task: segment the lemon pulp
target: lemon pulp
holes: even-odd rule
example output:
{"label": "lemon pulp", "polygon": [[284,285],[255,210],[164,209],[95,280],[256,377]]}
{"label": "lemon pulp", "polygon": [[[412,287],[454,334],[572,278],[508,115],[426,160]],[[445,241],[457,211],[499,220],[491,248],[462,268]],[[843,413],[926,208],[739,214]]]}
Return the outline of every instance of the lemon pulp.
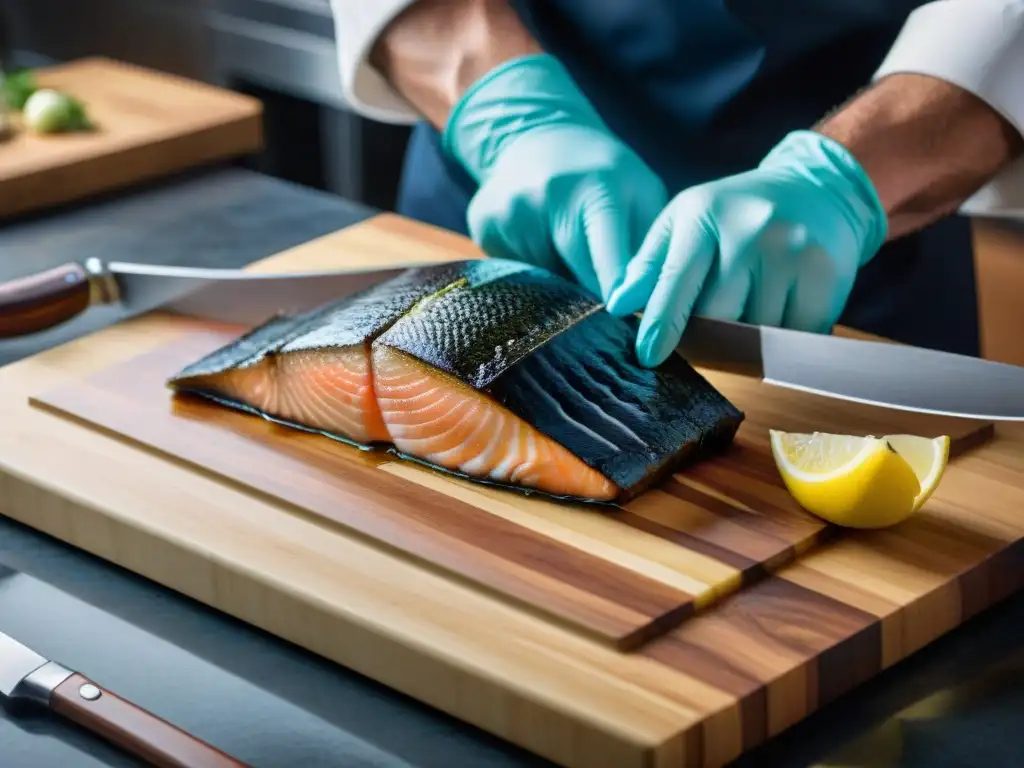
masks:
{"label": "lemon pulp", "polygon": [[791,433],[770,429],[773,457],[788,490],[803,507],[813,514],[839,525],[858,528],[881,528],[899,523],[921,508],[940,481],[948,459],[949,438],[945,436],[933,439],[911,435],[894,435],[882,437],[864,437],[823,433]]}
{"label": "lemon pulp", "polygon": [[915,501],[914,511],[920,509],[938,485],[948,464],[950,441],[949,436],[941,436],[932,439],[913,435],[901,435],[889,435],[884,438],[910,465],[918,479],[921,489]]}

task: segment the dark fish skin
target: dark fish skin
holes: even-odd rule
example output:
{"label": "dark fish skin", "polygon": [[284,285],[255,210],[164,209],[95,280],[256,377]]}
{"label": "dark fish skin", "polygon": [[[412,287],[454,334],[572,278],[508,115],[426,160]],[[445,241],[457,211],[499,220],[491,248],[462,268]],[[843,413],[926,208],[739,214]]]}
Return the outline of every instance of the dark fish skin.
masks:
{"label": "dark fish skin", "polygon": [[302,322],[302,317],[275,316],[240,337],[230,344],[217,350],[186,367],[168,381],[173,388],[188,386],[202,377],[214,375],[232,369],[253,366],[272,354],[296,332]]}
{"label": "dark fish skin", "polygon": [[674,470],[728,446],[745,416],[678,354],[653,371],[640,365],[634,350],[639,320],[617,318],[604,311],[601,303],[582,288],[536,268],[498,277],[480,285],[456,287],[425,301],[378,337],[373,346],[386,345],[419,359],[490,395],[501,405],[560,444],[623,489],[620,501],[629,499]]}
{"label": "dark fish skin", "polygon": [[[468,276],[484,271],[470,262],[453,262],[430,267],[411,269],[390,280],[370,287],[360,292],[294,317],[280,316],[272,318],[235,341],[186,367],[169,381],[172,387],[188,387],[193,379],[215,375],[231,369],[256,365],[269,355],[314,349],[334,348],[367,343],[396,321],[419,301]],[[495,274],[502,274],[500,264],[489,271]],[[504,270],[511,273],[517,265],[511,262]]]}
{"label": "dark fish skin", "polygon": [[635,341],[639,321],[631,317],[626,322],[600,311],[585,318],[501,376],[488,387],[488,392],[509,410],[525,419],[625,490],[619,502],[635,496],[689,462],[702,459],[730,446],[744,415],[679,355],[673,355],[657,369],[642,368],[635,356]]}
{"label": "dark fish skin", "polygon": [[[634,350],[638,320],[612,317],[594,295],[572,282],[521,262],[486,258],[410,270],[396,278],[294,318],[277,317],[182,370],[168,382],[173,389],[205,396],[230,407],[260,413],[244,403],[229,401],[203,385],[205,377],[261,362],[268,356],[360,345],[386,346],[417,359],[481,391],[588,464],[622,489],[619,504],[637,495],[664,476],[727,448],[745,415],[677,354],[654,371],[640,366]],[[404,456],[449,474],[466,476],[415,457]],[[260,414],[274,421],[310,431],[307,426]],[[502,485],[491,480],[469,477],[479,483]],[[548,495],[541,491],[514,487],[521,492]],[[350,443],[344,436],[328,435]]]}

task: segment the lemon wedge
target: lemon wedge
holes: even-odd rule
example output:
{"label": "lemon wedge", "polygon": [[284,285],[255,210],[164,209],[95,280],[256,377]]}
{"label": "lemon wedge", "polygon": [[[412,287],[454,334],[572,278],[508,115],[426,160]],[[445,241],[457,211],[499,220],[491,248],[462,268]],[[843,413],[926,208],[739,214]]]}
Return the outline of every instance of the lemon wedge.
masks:
{"label": "lemon wedge", "polygon": [[880,528],[900,523],[922,507],[938,485],[948,461],[949,437],[945,436],[933,439],[911,435],[895,435],[880,437],[864,437],[815,432],[808,434],[770,430],[773,457],[788,490],[803,507],[813,514],[838,525],[857,528]]}

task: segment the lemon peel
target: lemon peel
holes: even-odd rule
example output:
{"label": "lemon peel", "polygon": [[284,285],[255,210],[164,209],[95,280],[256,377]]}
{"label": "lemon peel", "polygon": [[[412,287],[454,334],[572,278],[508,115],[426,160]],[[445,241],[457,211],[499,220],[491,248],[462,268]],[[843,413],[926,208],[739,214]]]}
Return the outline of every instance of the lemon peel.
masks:
{"label": "lemon peel", "polygon": [[843,435],[822,432],[798,433],[770,430],[772,454],[786,487],[800,505],[813,514],[837,525],[855,528],[883,528],[902,522],[921,508],[932,494],[943,476],[949,453],[949,436],[930,438],[902,434],[879,437]]}

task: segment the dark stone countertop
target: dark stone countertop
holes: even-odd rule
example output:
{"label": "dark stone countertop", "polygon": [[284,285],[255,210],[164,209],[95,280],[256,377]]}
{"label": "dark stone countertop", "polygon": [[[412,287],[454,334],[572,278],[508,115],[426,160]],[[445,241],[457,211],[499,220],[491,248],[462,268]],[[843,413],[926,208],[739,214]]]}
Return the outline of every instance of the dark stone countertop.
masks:
{"label": "dark stone countertop", "polygon": [[[108,563],[9,520],[0,518],[0,628],[258,768],[397,766],[541,766],[545,762],[347,670]],[[984,768],[1024,765],[1024,735],[1018,724],[1024,711],[1024,642],[1024,594],[991,610],[737,762],[734,768],[812,766],[851,740],[846,752],[865,755],[835,765]],[[339,199],[238,169],[206,169],[126,194],[0,226],[0,280],[86,257],[235,268],[355,222],[374,212]],[[0,710],[0,766],[6,768],[125,766],[139,764],[89,734],[52,716]],[[116,320],[116,314],[84,318],[61,331],[18,342],[0,342],[0,365]],[[972,684],[953,713],[899,724],[890,716],[924,697],[964,681]],[[903,758],[891,757],[891,734],[895,723],[901,734]]]}

